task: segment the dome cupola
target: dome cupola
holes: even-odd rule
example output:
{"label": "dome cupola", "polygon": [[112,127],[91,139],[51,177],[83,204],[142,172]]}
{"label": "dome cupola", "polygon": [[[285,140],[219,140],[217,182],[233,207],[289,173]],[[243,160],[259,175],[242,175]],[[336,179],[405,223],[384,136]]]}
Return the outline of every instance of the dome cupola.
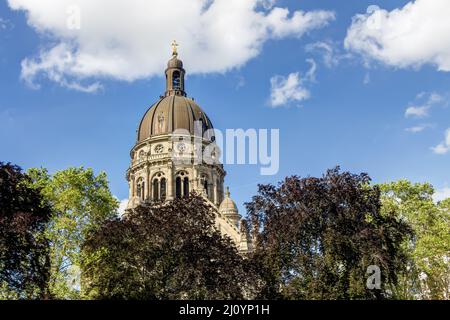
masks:
{"label": "dome cupola", "polygon": [[166,78],[166,87],[165,96],[173,95],[177,95],[186,96],[184,84],[185,71],[183,68],[183,63],[178,57],[177,46],[179,45],[173,40],[172,46],[173,50],[172,54],[172,58],[168,61],[167,68],[165,72]]}
{"label": "dome cupola", "polygon": [[236,225],[238,225],[239,222],[241,217],[239,213],[236,205],[234,201],[230,198],[230,192],[228,186],[227,189],[224,200],[222,202],[219,207],[219,213],[226,217]]}
{"label": "dome cupola", "polygon": [[178,45],[175,41],[171,44],[173,48],[172,57],[168,62],[165,72],[166,78],[166,90],[164,96],[161,96],[159,101],[153,104],[147,111],[142,119],[138,129],[138,134],[137,138],[138,142],[142,142],[148,138],[159,135],[170,134],[179,129],[184,129],[194,136],[196,121],[200,121],[202,128],[202,134],[209,129],[213,129],[213,125],[207,115],[193,99],[186,96],[185,87],[185,71],[183,68],[183,63],[178,57],[177,47]]}

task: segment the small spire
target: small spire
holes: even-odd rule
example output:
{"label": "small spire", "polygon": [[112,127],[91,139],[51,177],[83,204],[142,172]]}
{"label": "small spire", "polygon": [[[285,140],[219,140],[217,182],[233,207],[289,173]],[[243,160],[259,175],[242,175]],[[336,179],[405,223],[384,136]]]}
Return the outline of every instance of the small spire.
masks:
{"label": "small spire", "polygon": [[172,45],[171,43],[173,53],[172,51],[172,54],[173,56],[177,56],[178,55],[177,48],[179,46],[177,42],[175,41],[177,40],[173,40]]}
{"label": "small spire", "polygon": [[227,185],[226,192],[226,196],[229,198],[230,197],[230,193],[229,188]]}

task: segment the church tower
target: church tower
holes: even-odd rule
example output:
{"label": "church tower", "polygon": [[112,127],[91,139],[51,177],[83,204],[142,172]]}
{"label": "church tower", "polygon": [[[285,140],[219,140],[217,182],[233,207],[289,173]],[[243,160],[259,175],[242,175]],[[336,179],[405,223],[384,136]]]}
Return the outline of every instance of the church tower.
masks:
{"label": "church tower", "polygon": [[[131,164],[127,172],[127,178],[129,185],[129,198],[128,209],[131,209],[143,202],[153,200],[165,201],[188,196],[192,190],[200,194],[217,210],[216,226],[224,234],[228,236],[241,248],[249,247],[241,243],[248,240],[247,235],[242,235],[240,223],[240,216],[234,203],[228,193],[225,198],[224,185],[224,178],[226,174],[222,164],[215,158],[220,152],[215,144],[213,126],[209,118],[199,105],[191,98],[187,97],[185,86],[185,72],[182,61],[178,58],[177,45],[174,40],[172,55],[165,70],[166,86],[165,93],[145,113],[138,127],[136,144],[130,152]],[[203,153],[204,149],[212,150],[209,161],[196,161],[196,156]]]}

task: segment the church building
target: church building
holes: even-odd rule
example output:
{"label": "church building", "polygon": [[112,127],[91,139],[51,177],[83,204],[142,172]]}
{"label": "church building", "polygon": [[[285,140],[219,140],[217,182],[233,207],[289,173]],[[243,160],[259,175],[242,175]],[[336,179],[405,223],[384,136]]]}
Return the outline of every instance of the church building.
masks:
{"label": "church building", "polygon": [[188,98],[185,89],[185,70],[182,62],[178,57],[176,41],[174,43],[172,57],[168,62],[165,72],[166,86],[166,91],[145,113],[137,130],[137,142],[130,152],[131,158],[131,164],[126,174],[129,185],[129,197],[128,210],[133,208],[145,201],[169,201],[177,198],[188,197],[191,191],[201,194],[214,209],[216,213],[216,226],[223,235],[231,238],[238,248],[240,252],[244,253],[252,250],[252,243],[235,203],[230,197],[230,191],[224,189],[224,180],[226,173],[221,163],[217,161],[195,161],[195,155],[199,148],[216,147],[214,143],[214,135],[207,133],[213,132],[213,124],[201,107],[192,98]]}

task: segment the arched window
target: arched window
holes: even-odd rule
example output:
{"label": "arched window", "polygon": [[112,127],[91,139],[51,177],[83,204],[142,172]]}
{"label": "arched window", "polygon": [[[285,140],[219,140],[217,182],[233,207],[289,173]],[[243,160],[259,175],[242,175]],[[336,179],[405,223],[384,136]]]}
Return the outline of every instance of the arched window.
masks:
{"label": "arched window", "polygon": [[145,198],[145,186],[143,178],[139,178],[136,183],[136,196],[141,199],[144,200]]}
{"label": "arched window", "polygon": [[189,174],[185,171],[180,171],[176,173],[175,184],[175,194],[176,198],[187,197],[189,196],[189,187],[190,189],[189,182]]}
{"label": "arched window", "polygon": [[175,71],[174,70],[172,79],[173,81],[173,89],[177,90],[181,89],[181,82],[180,73],[179,71]]}
{"label": "arched window", "polygon": [[164,178],[162,178],[160,182],[160,196],[162,201],[164,201],[166,198],[166,179]]}
{"label": "arched window", "polygon": [[221,203],[223,199],[222,198],[222,194],[221,185],[219,179],[217,179],[216,182],[217,198],[218,196],[217,202]]}
{"label": "arched window", "polygon": [[159,201],[159,183],[158,179],[154,179],[153,182],[153,200],[157,201],[158,199]]}
{"label": "arched window", "polygon": [[183,195],[184,197],[188,197],[189,195],[189,178],[187,177],[185,177],[183,183]]}
{"label": "arched window", "polygon": [[203,185],[207,195],[209,195],[208,184],[208,182],[205,178],[204,183],[204,185]]}
{"label": "arched window", "polygon": [[138,182],[137,187],[137,192],[136,193],[137,197],[139,197],[140,199],[141,195],[141,186]]}
{"label": "arched window", "polygon": [[176,198],[181,198],[182,193],[181,192],[181,177],[177,177],[176,180]]}

